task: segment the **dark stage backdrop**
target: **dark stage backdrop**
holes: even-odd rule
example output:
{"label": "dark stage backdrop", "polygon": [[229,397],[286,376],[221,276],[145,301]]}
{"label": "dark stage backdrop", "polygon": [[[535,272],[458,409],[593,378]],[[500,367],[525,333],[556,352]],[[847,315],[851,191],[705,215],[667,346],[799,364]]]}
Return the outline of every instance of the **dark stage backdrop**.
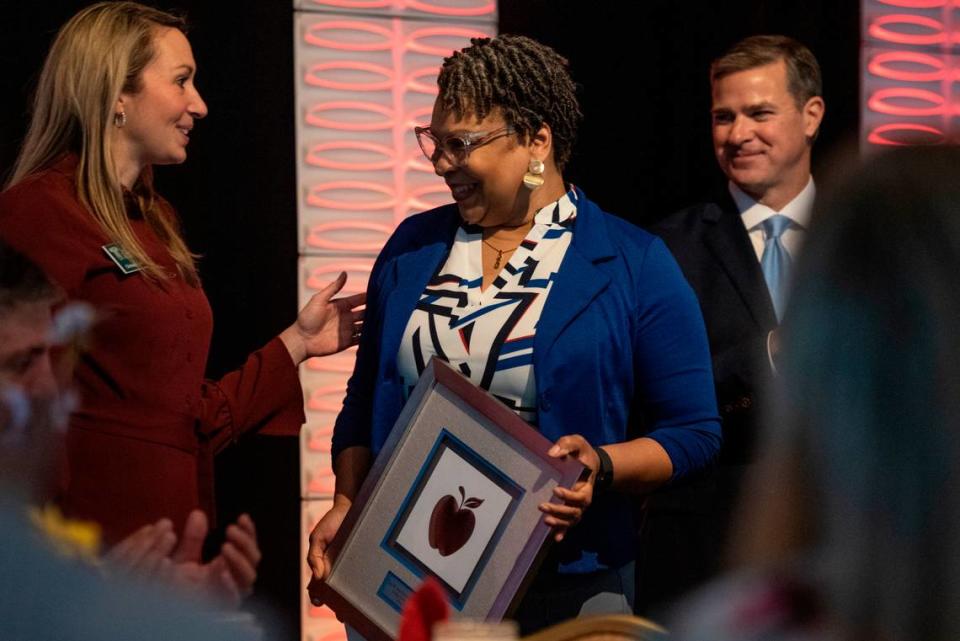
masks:
{"label": "dark stage backdrop", "polygon": [[795,37],[809,46],[822,65],[825,86],[826,116],[815,154],[815,166],[838,144],[856,140],[858,120],[859,0],[647,0],[632,2],[590,2],[567,0],[519,0],[501,5],[500,32],[523,33],[550,45],[570,59],[573,77],[581,87],[581,102],[585,116],[567,178],[582,186],[591,198],[612,212],[640,224],[690,204],[725,183],[715,163],[710,140],[710,98],[708,64],[740,38],[759,33],[781,33]]}
{"label": "dark stage backdrop", "polygon": [[[858,119],[859,2],[855,0],[745,0],[592,2],[567,0],[500,0],[501,31],[528,34],[552,46],[570,59],[575,80],[579,81],[585,120],[568,176],[606,209],[640,224],[696,200],[722,182],[712,156],[709,129],[708,62],[738,38],[755,33],[783,32],[805,41],[820,59],[825,75],[827,114],[815,157],[822,160],[839,142],[855,138]],[[211,113],[193,132],[187,164],[158,170],[159,189],[178,207],[191,248],[203,255],[200,270],[217,319],[208,373],[214,377],[233,367],[292,320],[296,306],[296,224],[291,1],[238,0],[228,3],[196,0],[157,3],[159,7],[185,9],[193,26],[190,35],[199,69],[198,84]],[[279,609],[288,627],[298,626],[299,501],[297,444],[293,439],[248,438],[218,461],[220,521],[233,519],[240,511],[251,511],[258,524],[265,553],[258,592]],[[26,126],[27,98],[55,29],[86,2],[51,0],[40,3],[6,3],[0,33],[3,111],[0,121],[0,172],[6,176]]]}

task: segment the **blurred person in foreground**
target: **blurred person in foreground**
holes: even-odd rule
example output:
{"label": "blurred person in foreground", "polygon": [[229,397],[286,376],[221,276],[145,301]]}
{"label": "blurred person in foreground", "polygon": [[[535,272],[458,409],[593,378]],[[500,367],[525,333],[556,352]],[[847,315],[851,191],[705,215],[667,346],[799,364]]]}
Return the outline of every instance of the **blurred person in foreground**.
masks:
{"label": "blurred person in foreground", "polygon": [[[712,462],[721,441],[704,326],[694,295],[662,241],[603,210],[563,178],[581,115],[566,60],[550,48],[523,36],[501,35],[493,39],[481,38],[444,60],[438,79],[439,90],[429,127],[414,129],[423,153],[449,187],[455,203],[404,220],[382,250],[369,280],[366,323],[355,369],[332,437],[336,490],[334,506],[312,531],[309,558],[316,587],[329,573],[328,547],[412,390],[431,357],[439,357],[499,399],[553,442],[549,456],[574,458],[590,468],[589,479],[554,491],[563,502],[539,506],[557,542],[516,612],[523,634],[580,614],[632,612],[634,548],[630,493],[644,492],[703,468]],[[627,433],[632,409],[644,415],[646,430],[639,434]]]}
{"label": "blurred person in foreground", "polygon": [[701,593],[679,613],[672,629],[678,639],[693,641],[805,640],[870,641],[955,640],[960,632],[960,425],[960,289],[956,284],[960,265],[960,151],[956,148],[914,148],[882,153],[856,168],[843,167],[843,180],[816,212],[784,324],[782,360],[768,436],[758,471],[748,487],[733,542],[736,574]]}
{"label": "blurred person in foreground", "polygon": [[[246,434],[296,435],[305,417],[296,366],[308,357],[337,352],[357,341],[362,295],[329,300],[344,285],[345,275],[312,298],[289,327],[248,358],[241,368],[216,381],[204,379],[213,326],[212,315],[193,255],[184,242],[175,209],[153,189],[153,167],[184,162],[195,125],[208,111],[194,82],[197,70],[183,18],[133,2],[101,2],[82,9],[61,28],[50,49],[38,81],[30,126],[6,189],[0,196],[0,237],[34,261],[61,288],[69,300],[89,302],[99,316],[84,357],[78,361],[72,381],[80,399],[66,432],[66,473],[57,501],[68,517],[97,521],[109,546],[149,524],[168,517],[173,531],[199,531],[214,514],[213,457]],[[189,517],[199,507],[205,515]]]}
{"label": "blurred person in foreground", "polygon": [[[68,413],[74,401],[68,390],[60,388],[50,351],[60,349],[92,320],[88,308],[74,304],[61,308],[55,321],[50,309],[62,297],[58,289],[23,255],[0,242],[0,542],[0,637],[5,641],[56,639],[256,639],[259,635],[255,626],[213,612],[214,598],[234,601],[252,586],[259,554],[249,516],[227,529],[228,542],[212,562],[200,564],[200,545],[207,532],[197,513],[190,517],[179,547],[168,520],[142,528],[99,560],[99,530],[96,525],[62,518],[55,509],[47,508]],[[166,592],[173,584],[182,591],[179,597]],[[159,578],[160,582],[148,587],[142,580]],[[192,603],[180,600],[189,594]]]}

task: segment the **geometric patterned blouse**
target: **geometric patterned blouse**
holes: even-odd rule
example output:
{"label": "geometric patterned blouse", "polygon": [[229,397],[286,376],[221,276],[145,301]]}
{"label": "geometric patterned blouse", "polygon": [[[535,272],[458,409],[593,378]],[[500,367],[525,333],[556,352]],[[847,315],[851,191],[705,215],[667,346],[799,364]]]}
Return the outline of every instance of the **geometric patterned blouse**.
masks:
{"label": "geometric patterned blouse", "polygon": [[452,365],[477,385],[489,391],[529,423],[537,424],[535,379],[533,369],[533,345],[537,325],[557,272],[571,240],[576,216],[576,193],[572,189],[557,201],[539,210],[535,215],[533,226],[505,266],[486,290],[482,291],[482,230],[479,226],[462,224],[459,228],[447,259],[427,284],[406,327],[398,354],[398,369],[405,382],[405,392],[409,394],[432,356],[436,356]]}

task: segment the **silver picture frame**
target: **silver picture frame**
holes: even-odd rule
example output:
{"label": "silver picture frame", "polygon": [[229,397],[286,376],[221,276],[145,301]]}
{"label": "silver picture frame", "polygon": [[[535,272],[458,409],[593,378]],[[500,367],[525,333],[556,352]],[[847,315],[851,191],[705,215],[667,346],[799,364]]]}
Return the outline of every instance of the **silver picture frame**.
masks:
{"label": "silver picture frame", "polygon": [[478,387],[442,361],[433,358],[421,376],[328,551],[333,563],[330,574],[318,590],[322,600],[370,641],[386,641],[396,638],[404,602],[428,576],[436,579],[446,592],[452,616],[496,621],[511,615],[548,546],[550,530],[537,506],[545,502],[561,502],[552,492],[557,485],[569,487],[589,472],[578,460],[551,458],[546,453],[553,444],[494,397]]}

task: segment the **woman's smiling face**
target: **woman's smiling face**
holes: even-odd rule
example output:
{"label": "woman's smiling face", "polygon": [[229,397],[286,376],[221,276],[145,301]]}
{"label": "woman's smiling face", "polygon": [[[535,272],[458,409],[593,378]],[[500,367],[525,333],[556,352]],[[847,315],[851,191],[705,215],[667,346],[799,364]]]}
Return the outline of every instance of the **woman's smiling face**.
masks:
{"label": "woman's smiling face", "polygon": [[[514,134],[495,136],[488,142],[471,149],[464,160],[457,162],[438,152],[432,159],[436,173],[445,180],[459,209],[461,217],[465,222],[486,227],[515,226],[524,223],[529,208],[530,192],[522,183],[532,155],[529,146]],[[495,132],[509,126],[496,108],[481,120],[472,114],[465,114],[459,119],[453,113],[445,111],[437,104],[434,108],[429,129],[435,138],[441,140],[452,134],[483,134]]]}
{"label": "woman's smiling face", "polygon": [[186,149],[194,122],[207,114],[207,108],[193,82],[196,67],[189,42],[181,31],[171,28],[158,28],[154,37],[155,56],[143,70],[140,90],[133,94],[122,94],[117,109],[126,112],[127,122],[119,131],[131,160],[142,166],[182,163],[186,158]]}

